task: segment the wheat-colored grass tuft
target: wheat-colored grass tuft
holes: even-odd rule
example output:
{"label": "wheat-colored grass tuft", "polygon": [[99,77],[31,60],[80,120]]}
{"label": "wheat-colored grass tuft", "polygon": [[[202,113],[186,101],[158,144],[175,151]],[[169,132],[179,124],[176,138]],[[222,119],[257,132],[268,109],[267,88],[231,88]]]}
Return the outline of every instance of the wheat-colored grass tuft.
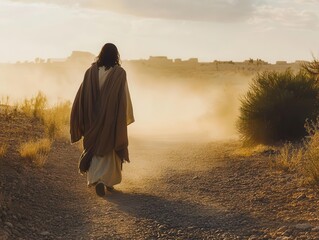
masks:
{"label": "wheat-colored grass tuft", "polygon": [[69,101],[59,103],[52,107],[47,107],[47,98],[43,93],[39,92],[36,97],[30,99],[26,99],[21,103],[19,104],[18,109],[28,116],[34,118],[41,120],[44,125],[45,129],[46,136],[52,140],[58,138],[69,138],[69,124],[71,104]]}
{"label": "wheat-colored grass tuft", "polygon": [[318,118],[316,122],[309,122],[308,120],[305,126],[309,134],[308,140],[306,143],[306,149],[305,156],[306,162],[305,169],[309,178],[310,178],[310,181],[315,183],[319,183],[319,120]]}
{"label": "wheat-colored grass tuft", "polygon": [[69,128],[69,120],[71,104],[70,102],[64,102],[58,104],[51,108],[46,110],[44,115],[43,116],[43,120],[45,128],[46,133],[49,138],[52,139],[59,138],[57,137],[68,138],[69,136],[68,130]]}
{"label": "wheat-colored grass tuft", "polygon": [[30,99],[25,99],[20,105],[20,110],[28,116],[40,119],[42,119],[47,105],[47,99],[45,95],[41,92],[38,92],[37,96]]}
{"label": "wheat-colored grass tuft", "polygon": [[45,138],[46,139],[41,139],[37,141],[32,141],[21,144],[19,151],[21,157],[31,160],[36,166],[41,167],[45,164],[49,151],[50,153],[51,146],[51,142],[49,139]]}
{"label": "wheat-colored grass tuft", "polygon": [[258,155],[261,155],[268,152],[274,152],[276,151],[273,147],[260,144],[256,146],[244,147],[242,147],[238,149],[236,149],[233,153],[234,156],[237,157],[250,157]]}
{"label": "wheat-colored grass tuft", "polygon": [[303,158],[304,154],[304,149],[295,146],[291,143],[287,143],[283,145],[283,146],[279,151],[279,153],[275,159],[274,163],[275,167],[277,167],[285,171],[292,171],[296,170],[298,166],[301,162]]}

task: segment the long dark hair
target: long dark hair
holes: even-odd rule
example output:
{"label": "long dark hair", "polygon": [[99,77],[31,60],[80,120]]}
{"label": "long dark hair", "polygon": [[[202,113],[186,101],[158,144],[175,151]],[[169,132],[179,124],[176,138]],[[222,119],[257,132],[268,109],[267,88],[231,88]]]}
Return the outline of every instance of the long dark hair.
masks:
{"label": "long dark hair", "polygon": [[103,66],[107,69],[111,68],[109,67],[113,67],[116,65],[120,65],[120,55],[117,48],[114,44],[110,43],[106,43],[102,48],[97,58],[97,63],[98,67],[102,67]]}

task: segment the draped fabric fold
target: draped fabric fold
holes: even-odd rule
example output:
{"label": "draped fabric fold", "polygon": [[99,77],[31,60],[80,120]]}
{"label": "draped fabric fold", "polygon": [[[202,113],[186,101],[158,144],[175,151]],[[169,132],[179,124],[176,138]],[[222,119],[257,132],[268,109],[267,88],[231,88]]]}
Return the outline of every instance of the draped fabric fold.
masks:
{"label": "draped fabric fold", "polygon": [[114,150],[122,161],[129,161],[127,125],[135,121],[132,113],[130,117],[127,113],[132,111],[132,106],[129,94],[126,93],[127,85],[126,72],[122,67],[118,66],[113,67],[107,76],[100,90],[99,83],[98,67],[95,62],[86,72],[82,83],[77,93],[72,107],[70,119],[70,125],[71,143],[79,141],[83,136],[83,142],[84,150],[80,158],[79,165],[80,172],[84,173],[88,171],[93,156],[103,156]]}

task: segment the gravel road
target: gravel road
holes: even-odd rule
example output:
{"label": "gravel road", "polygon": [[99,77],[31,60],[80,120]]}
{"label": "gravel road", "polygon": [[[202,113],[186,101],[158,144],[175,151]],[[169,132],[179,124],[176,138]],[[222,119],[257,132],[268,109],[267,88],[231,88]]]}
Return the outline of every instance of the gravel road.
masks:
{"label": "gravel road", "polygon": [[[185,142],[169,139],[145,139],[131,138],[130,143],[131,163],[123,165],[123,181],[113,193],[108,192],[104,199],[96,196],[94,189],[86,187],[86,179],[77,172],[77,162],[80,152],[76,146],[71,146],[67,141],[59,140],[54,143],[46,165],[42,168],[38,168],[20,158],[13,146],[17,143],[16,133],[26,131],[22,129],[6,128],[5,140],[10,144],[9,152],[0,162],[0,239],[215,239],[319,239],[319,195],[316,189],[304,184],[299,174],[282,172],[269,166],[274,156],[263,154],[247,157],[238,156],[234,154],[241,144],[236,141]],[[41,130],[33,129],[39,136]]]}

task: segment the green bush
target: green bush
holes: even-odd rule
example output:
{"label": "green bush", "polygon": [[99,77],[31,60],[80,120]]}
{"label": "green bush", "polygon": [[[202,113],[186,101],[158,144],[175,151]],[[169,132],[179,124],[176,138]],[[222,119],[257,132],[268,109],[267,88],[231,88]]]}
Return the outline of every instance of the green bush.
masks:
{"label": "green bush", "polygon": [[306,119],[313,120],[316,118],[319,112],[319,86],[314,76],[308,74],[304,71],[300,71],[295,74],[290,70],[281,73],[277,72],[264,72],[259,74],[254,78],[249,90],[245,96],[241,100],[240,114],[237,127],[240,135],[245,144],[253,145],[258,144],[266,144],[270,145],[282,141],[293,141],[298,140],[305,136],[307,132],[304,126]]}
{"label": "green bush", "polygon": [[316,78],[318,79],[319,75],[319,59],[318,61],[315,57],[314,60],[311,62],[304,62],[302,65],[303,69],[310,75],[311,75]]}

